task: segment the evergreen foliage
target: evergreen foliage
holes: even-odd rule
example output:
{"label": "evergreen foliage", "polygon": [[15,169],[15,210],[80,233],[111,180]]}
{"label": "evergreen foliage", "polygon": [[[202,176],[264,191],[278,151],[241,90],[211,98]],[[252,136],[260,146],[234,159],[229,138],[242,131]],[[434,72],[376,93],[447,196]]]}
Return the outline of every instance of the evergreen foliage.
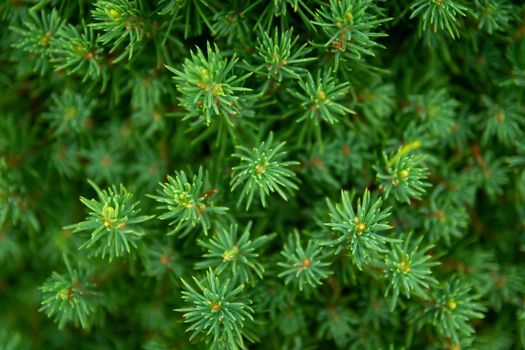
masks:
{"label": "evergreen foliage", "polygon": [[525,348],[525,4],[517,0],[0,0],[0,350],[37,349],[216,349],[347,349],[354,350],[465,349],[515,350]]}
{"label": "evergreen foliage", "polygon": [[241,293],[245,285],[233,286],[230,280],[219,279],[210,269],[205,277],[204,281],[198,281],[194,276],[194,281],[200,290],[196,290],[183,280],[182,281],[186,290],[182,292],[183,298],[186,302],[191,302],[192,306],[176,310],[184,313],[185,322],[192,324],[187,330],[192,332],[190,340],[200,334],[204,333],[204,340],[208,345],[210,349],[235,349],[244,347],[244,343],[242,331],[245,321],[253,321],[252,314],[253,310],[249,305],[251,301],[243,297]]}
{"label": "evergreen foliage", "polygon": [[136,208],[140,202],[133,202],[131,194],[121,185],[118,189],[114,186],[106,191],[100,190],[93,182],[89,183],[95,188],[99,197],[98,201],[93,199],[91,200],[81,197],[80,199],[83,204],[91,210],[89,216],[86,220],[74,225],[68,226],[64,229],[73,229],[73,233],[84,231],[91,231],[90,237],[86,242],[79,246],[79,249],[91,249],[93,255],[102,257],[109,256],[109,259],[115,258],[127,253],[131,253],[131,247],[137,248],[137,241],[145,234],[136,226],[152,218],[152,216],[139,216]]}

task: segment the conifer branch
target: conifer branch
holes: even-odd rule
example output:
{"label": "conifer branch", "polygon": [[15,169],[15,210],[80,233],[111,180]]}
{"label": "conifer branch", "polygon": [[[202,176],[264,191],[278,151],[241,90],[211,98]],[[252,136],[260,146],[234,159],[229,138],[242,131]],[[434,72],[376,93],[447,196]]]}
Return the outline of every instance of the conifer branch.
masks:
{"label": "conifer branch", "polygon": [[249,306],[250,301],[241,295],[244,285],[235,286],[228,280],[218,278],[213,271],[209,270],[204,279],[200,281],[194,277],[193,279],[198,289],[189,285],[186,281],[182,280],[185,288],[183,292],[183,300],[194,305],[176,310],[184,313],[185,322],[191,324],[186,331],[192,332],[190,340],[199,337],[212,349],[245,349],[242,328],[246,322],[253,320],[253,309]]}
{"label": "conifer branch", "polygon": [[174,177],[168,176],[168,182],[160,184],[163,190],[159,190],[159,195],[150,195],[150,197],[163,204],[158,208],[165,212],[159,218],[163,220],[171,220],[170,225],[176,226],[167,234],[173,234],[177,232],[182,228],[194,227],[200,225],[206,235],[211,225],[210,215],[223,215],[229,208],[214,205],[213,197],[218,191],[216,188],[208,189],[207,177],[201,167],[197,173],[190,180],[183,171],[176,172]]}
{"label": "conifer branch", "polygon": [[153,216],[138,215],[139,210],[137,208],[140,202],[133,202],[132,195],[122,185],[118,188],[114,186],[105,190],[101,190],[95,183],[88,181],[96,191],[99,198],[89,200],[83,197],[79,199],[90,211],[89,215],[86,220],[74,225],[67,226],[65,229],[71,229],[75,232],[90,231],[90,237],[80,247],[80,249],[93,249],[92,255],[96,256],[107,257],[111,260],[130,253],[132,248],[137,248],[137,243],[144,234],[143,230],[137,225],[153,218]]}
{"label": "conifer branch", "polygon": [[369,262],[372,257],[375,253],[383,253],[387,251],[386,243],[395,240],[379,235],[379,232],[390,229],[391,227],[386,220],[390,214],[390,209],[381,209],[382,201],[380,197],[372,203],[371,199],[370,192],[366,189],[363,196],[358,202],[356,211],[352,205],[352,199],[348,193],[343,190],[341,194],[342,202],[335,205],[329,200],[327,200],[331,221],[326,225],[339,234],[339,237],[323,241],[321,245],[334,246],[337,254],[346,249],[351,256],[353,261],[359,269]]}

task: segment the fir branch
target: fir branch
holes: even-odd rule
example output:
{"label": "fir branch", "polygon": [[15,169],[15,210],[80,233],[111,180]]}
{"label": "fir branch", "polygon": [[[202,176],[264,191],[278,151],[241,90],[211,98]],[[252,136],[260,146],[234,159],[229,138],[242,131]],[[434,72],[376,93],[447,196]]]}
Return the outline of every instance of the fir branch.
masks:
{"label": "fir branch", "polygon": [[426,253],[433,247],[431,246],[420,248],[423,236],[416,239],[412,239],[412,234],[404,236],[403,243],[396,243],[392,245],[385,259],[385,276],[390,282],[384,296],[391,296],[390,303],[390,309],[394,310],[396,306],[399,295],[402,294],[408,298],[413,294],[426,300],[428,290],[439,283],[432,275],[432,267],[439,265],[439,262],[433,261],[431,255]]}
{"label": "fir branch", "polygon": [[405,112],[413,113],[423,124],[426,127],[434,134],[442,137],[451,133],[454,127],[454,120],[459,102],[449,97],[447,92],[444,88],[438,90],[432,90],[423,95],[411,95],[408,97],[409,103],[404,109]]}
{"label": "fir branch", "polygon": [[462,16],[465,17],[471,11],[464,5],[462,0],[418,0],[411,5],[412,14],[411,14],[410,18],[420,17],[418,30],[420,35],[425,31],[429,30],[434,33],[441,31],[445,31],[453,38],[459,37],[459,27],[461,23],[458,19]]}
{"label": "fir branch", "polygon": [[394,102],[395,90],[394,85],[390,84],[382,84],[377,82],[366,88],[361,89],[356,95],[357,103],[357,107],[362,112],[369,122],[377,125],[392,113],[395,107],[395,100]]}
{"label": "fir branch", "polygon": [[474,14],[479,22],[478,27],[480,30],[484,30],[491,35],[495,31],[502,31],[508,28],[510,23],[515,17],[516,9],[513,4],[505,0],[475,0],[475,7]]}
{"label": "fir branch", "polygon": [[297,231],[288,236],[288,241],[281,254],[285,259],[284,263],[279,261],[278,265],[284,269],[278,276],[285,279],[286,284],[293,282],[300,290],[314,288],[323,283],[321,281],[333,273],[327,267],[331,264],[325,260],[327,256],[323,251],[323,248],[318,241],[309,240],[305,249],[302,245],[301,239]]}
{"label": "fir branch", "polygon": [[356,326],[358,325],[359,321],[358,317],[350,309],[335,305],[329,305],[327,308],[323,309],[319,312],[318,318],[320,322],[320,326],[317,333],[319,338],[323,338],[332,339],[338,348],[343,348],[351,343],[351,339],[355,338],[357,334]]}
{"label": "fir branch", "polygon": [[258,74],[264,75],[269,79],[274,79],[281,83],[283,78],[294,79],[300,79],[303,74],[308,71],[300,66],[317,59],[314,57],[305,57],[312,51],[306,43],[297,48],[298,35],[292,39],[292,29],[282,32],[279,36],[279,32],[276,28],[272,37],[265,31],[260,32],[257,42],[257,60],[262,63],[257,67],[252,69]]}
{"label": "fir branch", "polygon": [[380,198],[373,202],[371,201],[370,192],[366,189],[363,196],[358,202],[356,212],[352,206],[352,199],[348,193],[344,191],[341,192],[342,203],[334,205],[328,198],[327,203],[329,209],[331,222],[325,224],[341,235],[334,239],[329,239],[321,242],[322,245],[333,246],[336,248],[336,255],[345,249],[347,249],[355,265],[361,270],[364,265],[369,263],[372,256],[376,253],[383,253],[387,251],[386,243],[395,240],[380,235],[377,233],[392,228],[385,219],[391,214],[389,209],[381,209],[382,200]]}
{"label": "fir branch", "polygon": [[87,163],[85,168],[86,174],[92,178],[97,182],[102,182],[113,183],[117,181],[121,178],[124,171],[122,150],[119,150],[114,143],[102,142],[97,142],[91,149],[87,150],[85,149],[81,151],[86,160],[87,158]]}
{"label": "fir branch", "polygon": [[185,269],[184,261],[180,253],[174,250],[170,247],[157,242],[150,246],[144,251],[143,258],[146,270],[148,275],[160,279],[167,275],[173,275],[180,277]]}
{"label": "fir branch", "polygon": [[23,22],[24,28],[14,27],[10,28],[21,36],[21,40],[17,41],[14,46],[36,56],[36,63],[34,66],[34,70],[39,72],[42,76],[46,72],[49,66],[49,61],[52,56],[52,46],[63,23],[62,19],[60,18],[55,8],[49,13],[44,11],[40,12],[40,16],[30,11],[28,20]]}
{"label": "fir branch", "polygon": [[92,15],[95,21],[89,26],[105,33],[96,39],[105,45],[112,44],[111,52],[113,52],[122,45],[126,44],[123,53],[113,60],[113,64],[117,62],[127,55],[130,60],[133,56],[133,54],[141,44],[145,35],[149,30],[145,15],[143,0],[117,0],[113,1],[101,0],[97,0],[94,4]]}
{"label": "fir branch", "polygon": [[55,272],[44,283],[40,288],[43,294],[42,306],[38,311],[45,312],[48,317],[53,317],[59,328],[63,329],[67,323],[71,322],[75,325],[80,326],[85,329],[89,329],[93,324],[95,312],[100,305],[100,301],[101,295],[95,290],[95,286],[91,281],[89,275],[71,268],[69,260],[65,257],[65,262],[67,269],[67,275],[62,275]]}
{"label": "fir branch", "polygon": [[482,118],[480,123],[483,127],[482,141],[486,144],[495,136],[498,141],[506,145],[510,145],[515,140],[519,138],[524,134],[522,129],[525,125],[522,116],[523,111],[519,107],[517,101],[511,93],[505,93],[506,99],[498,103],[498,101],[493,101],[487,97],[483,98],[483,103],[488,111],[482,114]]}
{"label": "fir branch", "polygon": [[382,24],[390,19],[386,18],[378,19],[370,8],[372,3],[365,0],[330,0],[329,3],[325,4],[316,12],[313,24],[321,27],[327,40],[324,46],[330,48],[336,55],[335,66],[337,70],[340,55],[355,60],[361,59],[363,55],[374,56],[374,48],[383,46],[374,41],[378,38],[386,36],[386,34],[375,30]]}
{"label": "fir branch", "polygon": [[385,165],[385,169],[374,166],[377,173],[377,178],[381,183],[380,188],[385,194],[385,199],[392,193],[398,201],[410,203],[411,198],[420,200],[422,195],[431,184],[424,181],[428,175],[428,169],[423,165],[424,157],[421,155],[408,155],[408,153],[404,153],[401,147],[396,153],[390,157],[383,153]]}
{"label": "fir branch", "polygon": [[185,322],[191,324],[186,331],[192,332],[190,340],[199,337],[212,349],[245,349],[242,328],[247,321],[253,320],[253,309],[249,306],[250,300],[246,299],[241,293],[245,285],[234,286],[229,279],[219,279],[214,272],[210,269],[203,280],[199,281],[196,277],[192,277],[198,289],[194,288],[182,279],[185,289],[182,293],[182,298],[193,305],[175,310],[184,313]]}
{"label": "fir branch", "polygon": [[[229,126],[234,126],[233,118],[240,113],[241,106],[239,94],[251,90],[242,86],[242,83],[250,74],[239,77],[234,74],[233,70],[237,61],[236,56],[229,60],[223,57],[215,45],[213,49],[208,42],[206,57],[199,47],[195,53],[191,51],[191,59],[185,59],[182,71],[168,66],[165,67],[176,75],[174,79],[177,85],[177,90],[183,95],[179,99],[181,104],[189,113],[184,119],[196,118],[192,125],[202,124],[209,126],[212,122],[219,123],[225,123]],[[217,121],[217,116],[222,117]]]}
{"label": "fir branch", "polygon": [[93,108],[95,104],[95,100],[91,100],[86,96],[81,95],[66,89],[60,96],[55,94],[51,97],[53,104],[50,108],[49,112],[43,114],[44,119],[49,120],[50,124],[55,130],[55,134],[60,135],[60,134],[77,133],[85,130],[89,124],[89,120]]}
{"label": "fir branch", "polygon": [[65,227],[65,229],[73,229],[73,232],[91,231],[90,238],[81,245],[79,249],[87,249],[94,248],[92,255],[96,256],[107,257],[111,260],[131,253],[131,248],[137,248],[137,243],[145,233],[137,225],[153,218],[153,216],[138,215],[139,210],[137,208],[140,202],[133,202],[132,194],[127,191],[122,185],[119,187],[114,186],[105,190],[101,190],[95,183],[88,181],[96,191],[99,198],[89,200],[83,197],[80,198],[81,202],[91,210],[86,220],[76,224]]}
{"label": "fir branch", "polygon": [[309,72],[306,74],[306,78],[300,80],[299,84],[302,90],[301,92],[291,92],[300,100],[302,109],[304,114],[296,122],[309,121],[313,122],[318,128],[320,122],[323,121],[332,125],[339,122],[339,119],[343,116],[354,113],[351,109],[340,103],[349,92],[349,83],[338,83],[331,71],[318,71],[315,80]]}
{"label": "fir branch", "polygon": [[241,160],[241,164],[232,168],[231,190],[233,191],[238,187],[243,186],[242,190],[237,203],[238,206],[246,199],[246,210],[249,209],[256,193],[257,193],[263,207],[266,207],[266,198],[270,193],[277,192],[284,200],[288,199],[287,194],[298,188],[294,180],[295,174],[289,167],[300,164],[294,161],[282,161],[287,153],[281,150],[285,144],[284,142],[276,146],[273,145],[273,134],[270,133],[267,140],[251,150],[243,146],[236,146],[236,152],[232,156]]}
{"label": "fir branch", "polygon": [[70,74],[77,73],[83,77],[83,82],[89,78],[93,79],[97,79],[101,77],[105,80],[105,72],[102,66],[104,57],[103,51],[97,44],[98,36],[83,23],[78,28],[70,24],[62,26],[58,32],[57,38],[51,42],[53,56],[51,61],[55,66],[55,70],[59,71],[63,70]]}
{"label": "fir branch", "polygon": [[260,236],[253,240],[250,240],[251,222],[244,229],[239,238],[238,225],[234,224],[227,227],[221,227],[216,234],[207,241],[198,240],[198,244],[208,251],[203,256],[204,260],[197,263],[195,268],[202,269],[213,268],[218,275],[225,274],[233,281],[238,281],[242,283],[255,283],[258,279],[262,279],[265,271],[264,267],[258,260],[262,248],[272,240],[275,235],[266,235]]}
{"label": "fir branch", "polygon": [[422,210],[425,215],[424,226],[426,232],[431,242],[435,242],[442,240],[448,245],[452,244],[452,240],[461,237],[463,234],[468,222],[468,214],[466,211],[464,206],[455,205],[448,199],[443,197],[443,189],[436,189],[430,196],[430,205]]}
{"label": "fir branch", "polygon": [[167,176],[168,183],[161,183],[162,190],[158,191],[160,195],[148,195],[163,205],[157,207],[165,212],[158,217],[163,220],[171,220],[170,225],[176,226],[167,234],[174,234],[182,228],[194,227],[200,225],[206,236],[211,225],[210,215],[223,215],[229,208],[214,205],[213,196],[219,191],[213,188],[209,189],[207,177],[204,172],[200,167],[198,173],[189,179],[183,171],[175,172],[175,177]]}
{"label": "fir branch", "polygon": [[474,327],[468,322],[472,319],[476,319],[483,318],[486,308],[478,303],[479,296],[472,292],[471,287],[468,283],[463,282],[457,278],[453,277],[440,287],[433,290],[431,301],[425,304],[422,314],[412,314],[411,317],[417,317],[417,323],[420,325],[427,323],[432,324],[441,334],[451,338],[454,342],[458,343],[462,337],[466,337],[471,336],[474,332]]}

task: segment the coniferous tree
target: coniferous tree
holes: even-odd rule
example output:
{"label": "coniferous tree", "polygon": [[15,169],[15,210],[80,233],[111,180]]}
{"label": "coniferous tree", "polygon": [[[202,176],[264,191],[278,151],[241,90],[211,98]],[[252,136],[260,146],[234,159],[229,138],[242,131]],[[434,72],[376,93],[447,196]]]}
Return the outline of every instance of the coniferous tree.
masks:
{"label": "coniferous tree", "polygon": [[521,349],[525,346],[525,5],[519,0],[45,0],[0,0],[0,349],[294,349]]}

